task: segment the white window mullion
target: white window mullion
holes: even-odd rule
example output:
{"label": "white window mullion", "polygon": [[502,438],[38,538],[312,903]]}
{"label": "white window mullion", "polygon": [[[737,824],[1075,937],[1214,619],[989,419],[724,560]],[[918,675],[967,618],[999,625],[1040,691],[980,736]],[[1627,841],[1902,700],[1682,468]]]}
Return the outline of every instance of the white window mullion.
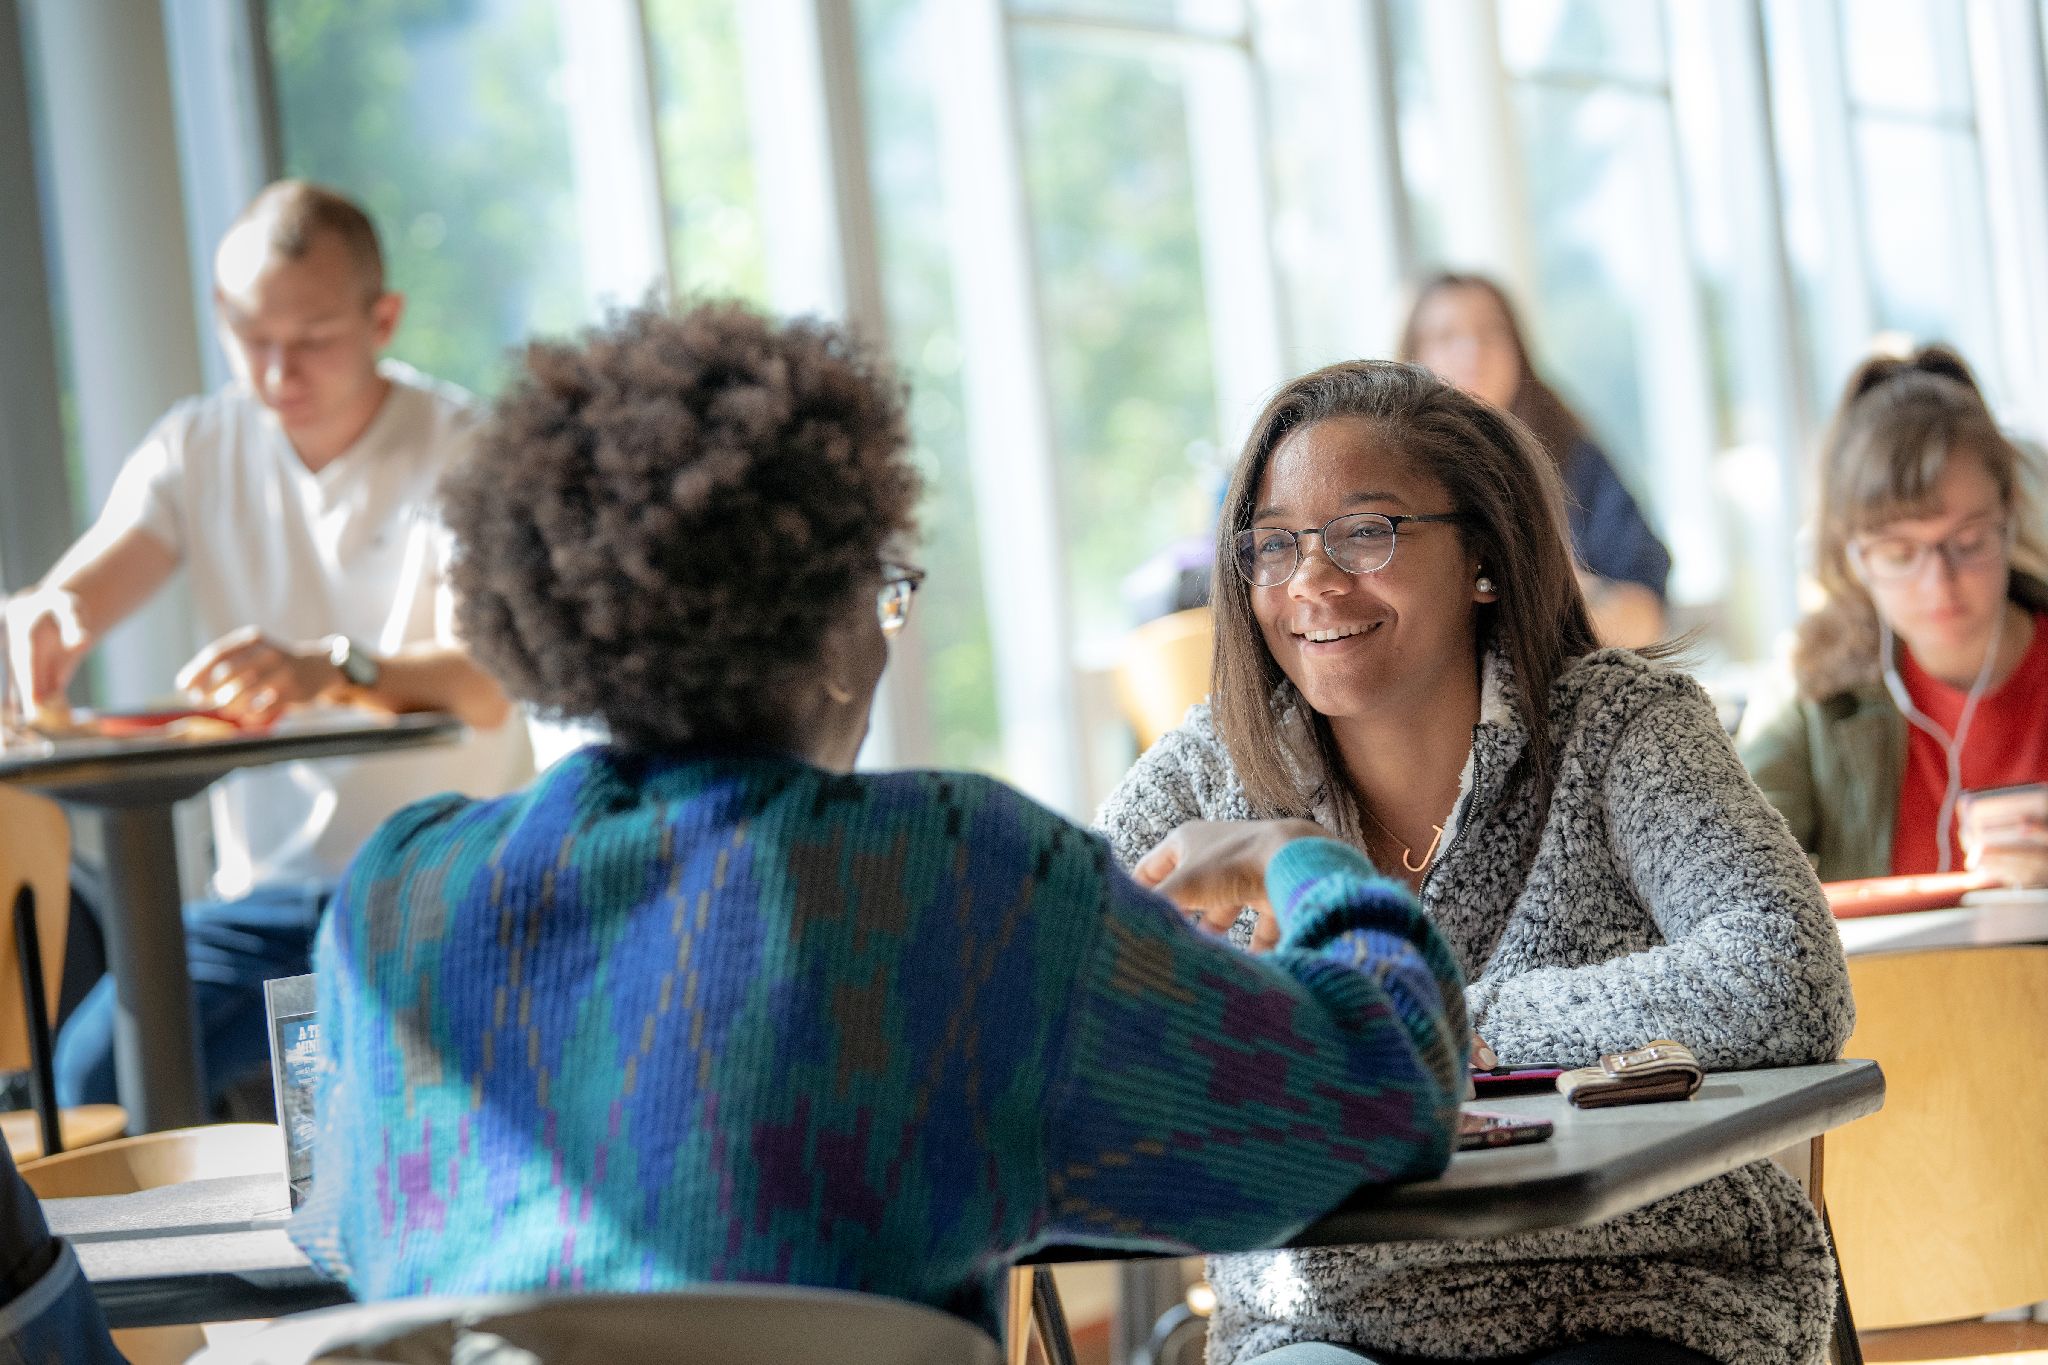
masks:
{"label": "white window mullion", "polygon": [[1705,318],[1678,163],[1679,148],[1669,104],[1658,111],[1656,136],[1665,154],[1649,157],[1653,182],[1645,187],[1643,231],[1650,268],[1635,284],[1634,310],[1646,432],[1654,458],[1648,462],[1653,498],[1675,563],[1670,593],[1677,602],[1709,602],[1724,596],[1727,588],[1726,556],[1718,531],[1696,510],[1712,506],[1713,439],[1717,428]]}
{"label": "white window mullion", "polygon": [[664,299],[672,294],[666,236],[666,216],[655,127],[654,100],[647,51],[647,25],[640,0],[557,0],[579,241],[586,299],[597,309],[638,305],[651,295]]}
{"label": "white window mullion", "polygon": [[1406,191],[1401,174],[1389,22],[1385,0],[1258,0],[1253,42],[1267,96],[1269,158],[1287,166],[1298,160],[1311,164],[1314,184],[1282,184],[1273,228],[1283,269],[1300,269],[1306,278],[1290,283],[1285,358],[1289,372],[1340,359],[1389,351],[1410,263]]}
{"label": "white window mullion", "polygon": [[1502,280],[1518,299],[1534,299],[1539,279],[1509,81],[1502,61],[1496,0],[1432,0],[1422,9],[1430,78],[1444,141],[1438,153],[1455,170],[1445,178],[1444,231],[1449,266],[1482,270]]}
{"label": "white window mullion", "polygon": [[1265,122],[1250,60],[1236,45],[1192,45],[1184,58],[1192,183],[1218,417],[1217,432],[1224,451],[1235,451],[1267,396],[1284,378],[1280,294],[1269,235],[1270,205],[1264,143]]}
{"label": "white window mullion", "polygon": [[1733,259],[1747,265],[1729,272],[1733,360],[1738,394],[1755,415],[1745,426],[1759,435],[1771,465],[1775,496],[1749,496],[1742,543],[1754,554],[1770,557],[1759,580],[1771,584],[1763,633],[1767,638],[1790,626],[1798,615],[1797,531],[1805,513],[1807,457],[1814,429],[1807,358],[1799,340],[1796,293],[1785,232],[1762,19],[1757,0],[1667,7],[1674,21],[1674,43],[1704,42],[1711,53],[1716,90],[1696,92],[1674,82],[1674,100],[1711,100],[1717,112],[1726,178],[1723,198],[1732,217]]}
{"label": "white window mullion", "polygon": [[1969,12],[1973,78],[1991,249],[1986,268],[1998,286],[1990,291],[2006,381],[2003,417],[2038,438],[2048,434],[2048,399],[2039,380],[2048,373],[2048,212],[2048,80],[2044,80],[2041,15],[2034,0],[1975,0]]}
{"label": "white window mullion", "polygon": [[[268,106],[268,53],[261,39],[261,5],[250,0],[163,0],[163,16],[173,89],[176,129],[194,298],[203,301],[212,297],[214,249],[238,214],[268,182],[282,172],[273,110]],[[199,345],[208,388],[227,383],[231,373],[211,326],[202,324]]]}
{"label": "white window mullion", "polygon": [[965,412],[1005,767],[1016,784],[1057,810],[1083,817],[1086,766],[1076,710],[1074,655],[1048,381],[1008,34],[1000,0],[949,0],[938,8],[934,30],[942,174],[963,365]]}
{"label": "white window mullion", "polygon": [[1876,328],[1874,283],[1864,227],[1854,123],[1845,70],[1842,22],[1837,0],[1789,0],[1803,59],[1796,71],[1806,80],[1813,119],[1817,188],[1827,253],[1822,272],[1819,316],[1814,319],[1822,377],[1842,377],[1866,353]]}

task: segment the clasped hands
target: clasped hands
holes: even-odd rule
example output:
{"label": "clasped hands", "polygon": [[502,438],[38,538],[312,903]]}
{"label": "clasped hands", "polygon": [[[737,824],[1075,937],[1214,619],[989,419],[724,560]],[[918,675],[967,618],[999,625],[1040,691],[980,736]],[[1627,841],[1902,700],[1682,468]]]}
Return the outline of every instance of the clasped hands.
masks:
{"label": "clasped hands", "polygon": [[[1250,948],[1264,953],[1278,944],[1280,928],[1266,890],[1266,868],[1272,857],[1285,845],[1299,838],[1332,837],[1315,822],[1297,819],[1229,821],[1192,821],[1180,825],[1132,867],[1133,879],[1168,899],[1192,921],[1215,933],[1226,932],[1248,905],[1258,914]],[[1474,1035],[1470,1064],[1482,1070],[1499,1065],[1492,1048]]]}

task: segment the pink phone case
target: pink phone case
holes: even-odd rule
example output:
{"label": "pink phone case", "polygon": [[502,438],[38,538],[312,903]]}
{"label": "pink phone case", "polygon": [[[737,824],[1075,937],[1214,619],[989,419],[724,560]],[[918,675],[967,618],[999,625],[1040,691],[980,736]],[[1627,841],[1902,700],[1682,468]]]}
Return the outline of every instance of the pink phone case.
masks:
{"label": "pink phone case", "polygon": [[1521,1066],[1504,1066],[1486,1070],[1476,1070],[1470,1073],[1476,1093],[1482,1095],[1538,1092],[1554,1090],[1556,1078],[1562,1074],[1563,1068],[1552,1064],[1533,1064]]}

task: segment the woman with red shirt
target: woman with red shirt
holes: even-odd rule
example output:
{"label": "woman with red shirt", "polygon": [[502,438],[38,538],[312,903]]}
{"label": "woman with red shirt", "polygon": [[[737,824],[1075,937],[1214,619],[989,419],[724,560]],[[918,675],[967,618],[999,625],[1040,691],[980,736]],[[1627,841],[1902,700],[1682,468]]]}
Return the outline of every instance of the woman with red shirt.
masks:
{"label": "woman with red shirt", "polygon": [[1961,794],[2048,779],[2048,552],[2027,489],[2034,479],[2027,456],[1999,431],[1961,357],[1944,346],[1928,346],[1907,358],[1873,358],[1852,375],[1826,440],[1821,471],[1816,573],[1825,601],[1799,625],[1793,660],[1797,697],[1757,717],[1741,744],[1744,760],[1828,881],[1979,867],[1991,879],[2015,885],[2048,885],[2048,843],[2038,835],[1965,852]]}

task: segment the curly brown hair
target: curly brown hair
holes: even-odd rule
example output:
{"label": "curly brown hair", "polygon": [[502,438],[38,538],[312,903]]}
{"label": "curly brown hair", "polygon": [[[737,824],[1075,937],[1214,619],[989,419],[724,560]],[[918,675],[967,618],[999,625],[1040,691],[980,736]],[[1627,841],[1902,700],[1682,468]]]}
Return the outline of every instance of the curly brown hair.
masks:
{"label": "curly brown hair", "polygon": [[495,406],[474,455],[443,482],[444,515],[456,541],[452,572],[459,630],[477,659],[516,695],[552,716],[601,719],[616,742],[641,747],[784,740],[789,690],[814,667],[824,634],[854,593],[877,582],[884,543],[911,530],[921,482],[908,454],[903,390],[884,361],[837,326],[813,319],[777,322],[739,303],[713,301],[676,315],[649,307],[620,313],[574,342],[536,342],[525,350],[523,375]]}

